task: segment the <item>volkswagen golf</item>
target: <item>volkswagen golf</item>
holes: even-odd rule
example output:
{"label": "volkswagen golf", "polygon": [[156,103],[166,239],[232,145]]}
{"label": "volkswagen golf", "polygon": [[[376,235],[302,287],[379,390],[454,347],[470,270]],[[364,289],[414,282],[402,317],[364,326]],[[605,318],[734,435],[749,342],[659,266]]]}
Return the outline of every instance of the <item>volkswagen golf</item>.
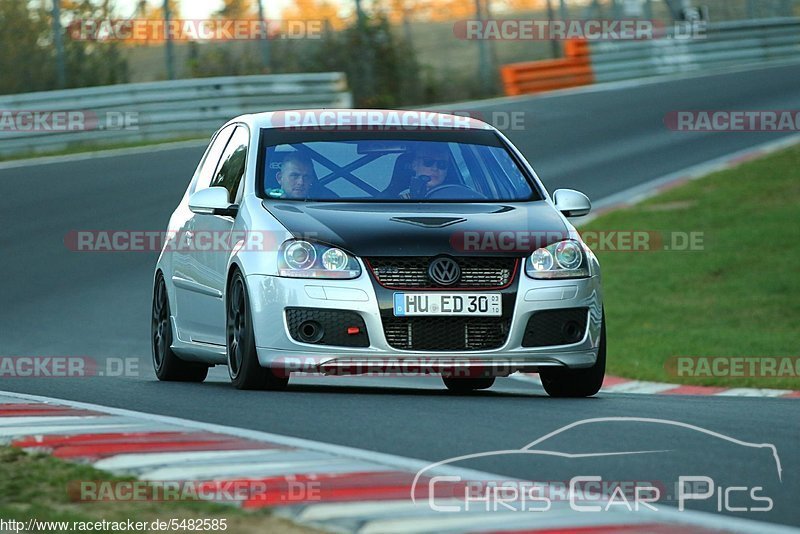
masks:
{"label": "volkswagen golf", "polygon": [[361,374],[411,369],[441,376],[448,390],[463,392],[490,388],[497,378],[520,372],[538,372],[548,395],[583,397],[598,393],[604,377],[606,356],[605,324],[599,263],[568,219],[589,213],[590,199],[575,190],[559,189],[550,195],[520,151],[497,129],[474,118],[426,112],[361,110],[304,110],[243,115],[230,121],[214,134],[170,222],[154,274],[151,341],[155,373],[160,380],[202,382],[211,366],[226,365],[233,385],[241,389],[285,389],[292,373]]}

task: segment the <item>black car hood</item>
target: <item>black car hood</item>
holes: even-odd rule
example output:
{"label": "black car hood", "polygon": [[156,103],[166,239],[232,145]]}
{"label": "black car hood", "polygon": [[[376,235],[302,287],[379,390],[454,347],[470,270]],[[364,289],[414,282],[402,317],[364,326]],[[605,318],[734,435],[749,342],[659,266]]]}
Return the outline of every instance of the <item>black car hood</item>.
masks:
{"label": "black car hood", "polygon": [[514,203],[437,204],[284,202],[264,201],[263,206],[296,237],[333,245],[359,256],[430,256],[440,254],[462,255],[475,254],[519,257],[537,248],[567,238],[567,228],[557,211],[545,201]]}

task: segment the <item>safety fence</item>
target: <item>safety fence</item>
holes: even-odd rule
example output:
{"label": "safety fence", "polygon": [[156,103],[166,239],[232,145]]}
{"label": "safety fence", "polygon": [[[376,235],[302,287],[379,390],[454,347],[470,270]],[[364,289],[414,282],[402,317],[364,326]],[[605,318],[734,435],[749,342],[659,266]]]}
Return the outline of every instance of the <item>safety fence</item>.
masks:
{"label": "safety fence", "polygon": [[508,64],[500,69],[506,95],[517,95],[588,84],[696,72],[704,72],[728,67],[771,64],[800,60],[800,18],[774,18],[770,19],[725,22],[670,28],[655,39],[621,41],[566,41],[564,59]]}
{"label": "safety fence", "polygon": [[205,78],[96,87],[0,96],[0,155],[54,151],[82,144],[115,144],[202,136],[210,134],[229,119],[240,114],[286,109],[319,108],[323,107],[344,108],[353,106],[344,73],[305,73],[292,74]]}

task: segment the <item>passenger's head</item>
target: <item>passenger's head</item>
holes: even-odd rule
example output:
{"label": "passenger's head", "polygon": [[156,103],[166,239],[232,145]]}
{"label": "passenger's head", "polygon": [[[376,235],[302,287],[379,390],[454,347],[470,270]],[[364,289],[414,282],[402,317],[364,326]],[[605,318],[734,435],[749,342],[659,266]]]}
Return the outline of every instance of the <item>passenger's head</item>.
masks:
{"label": "passenger's head", "polygon": [[426,175],[430,177],[430,181],[426,184],[428,189],[441,185],[447,177],[447,171],[449,164],[449,152],[446,145],[427,143],[416,150],[411,166],[416,176]]}
{"label": "passenger's head", "polygon": [[298,152],[292,152],[285,156],[281,165],[281,170],[275,175],[279,186],[283,189],[287,198],[306,198],[315,179],[313,164],[310,158]]}

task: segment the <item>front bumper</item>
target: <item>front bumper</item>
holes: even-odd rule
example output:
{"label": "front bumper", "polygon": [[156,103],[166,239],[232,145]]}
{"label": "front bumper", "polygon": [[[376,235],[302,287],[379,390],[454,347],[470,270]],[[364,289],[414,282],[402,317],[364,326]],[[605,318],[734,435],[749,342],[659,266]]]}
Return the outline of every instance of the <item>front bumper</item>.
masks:
{"label": "front bumper", "polygon": [[[453,368],[477,368],[501,376],[517,371],[534,372],[542,367],[565,366],[572,368],[590,367],[595,363],[599,346],[602,316],[602,292],[599,276],[573,280],[533,280],[520,272],[509,335],[501,347],[490,350],[448,351],[428,351],[398,350],[388,344],[384,335],[378,299],[368,272],[364,272],[357,280],[328,280],[296,279],[259,275],[247,276],[258,357],[262,366],[297,371],[308,371],[338,374],[373,372],[386,368],[387,360],[403,364],[416,364],[432,372],[448,371]],[[296,341],[289,333],[285,311],[287,306],[354,311],[363,318],[369,337],[369,346],[361,348],[320,345]],[[588,307],[588,322],[583,338],[578,342],[567,345],[536,347],[523,347],[522,342],[529,319],[536,311]]]}

